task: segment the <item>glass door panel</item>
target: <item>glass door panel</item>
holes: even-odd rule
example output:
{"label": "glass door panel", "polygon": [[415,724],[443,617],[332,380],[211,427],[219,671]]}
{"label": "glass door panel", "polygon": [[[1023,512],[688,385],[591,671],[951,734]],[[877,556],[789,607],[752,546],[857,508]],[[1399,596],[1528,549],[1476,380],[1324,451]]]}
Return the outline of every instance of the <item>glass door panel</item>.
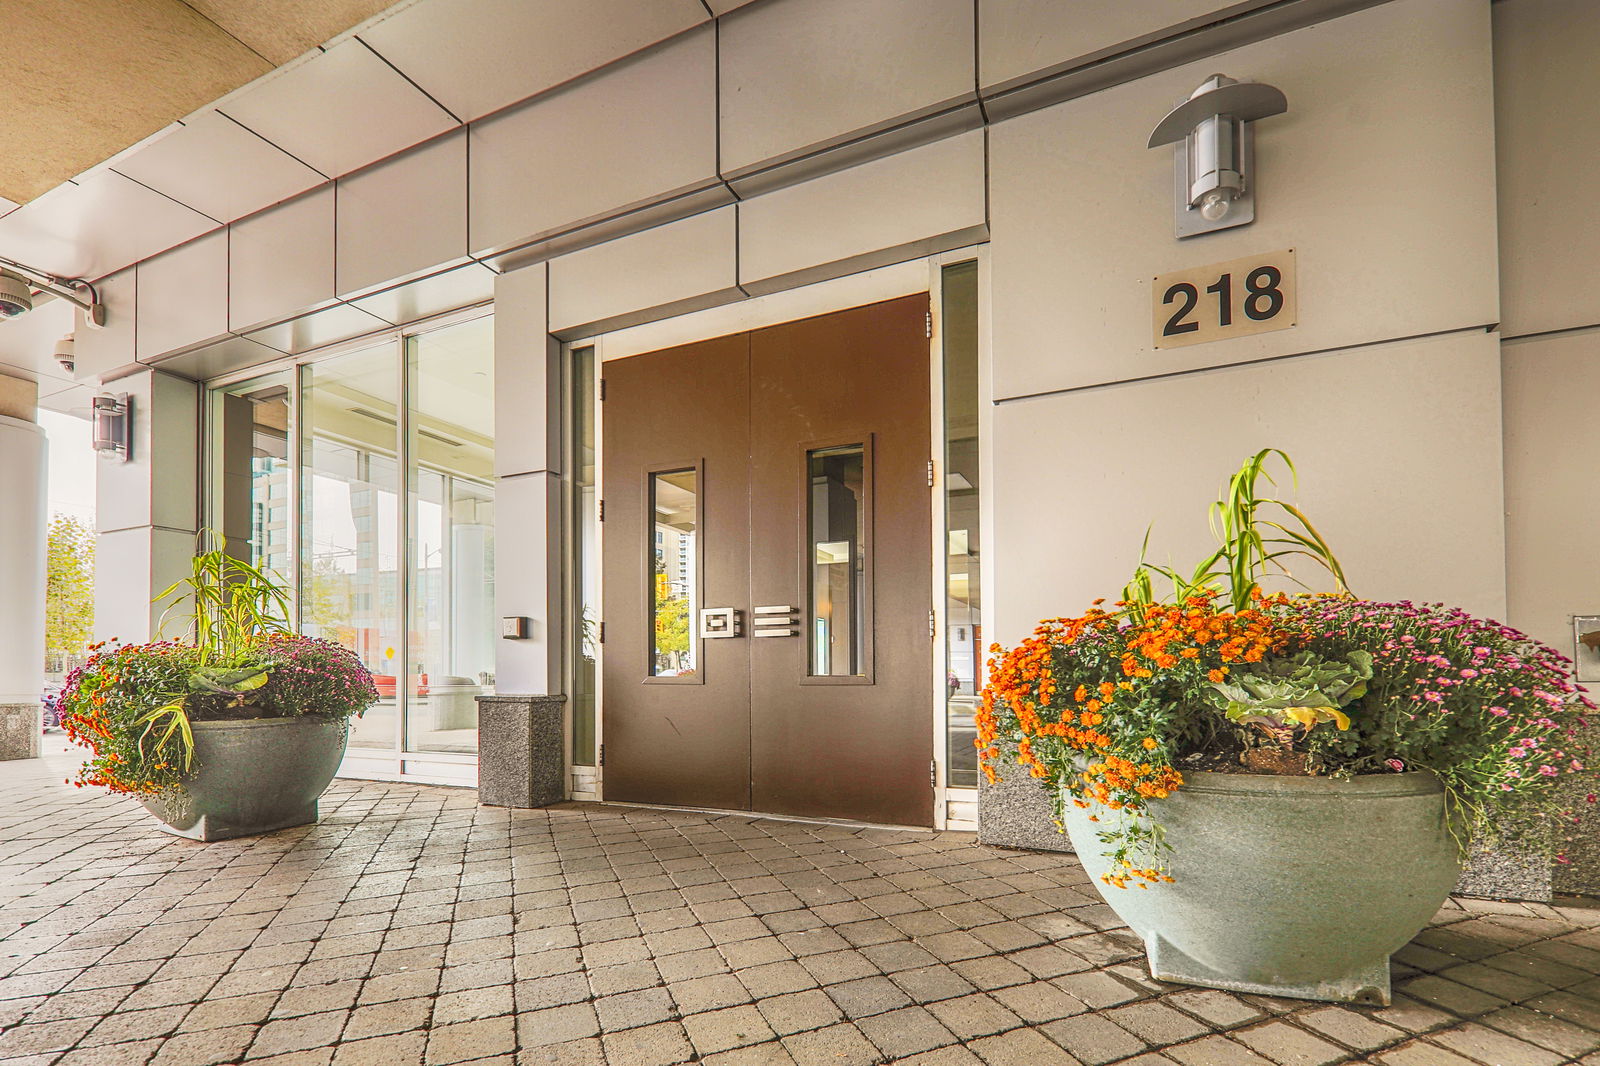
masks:
{"label": "glass door panel", "polygon": [[408,499],[408,659],[405,751],[473,755],[478,749],[476,696],[493,692],[497,633],[494,627],[494,462],[493,319],[486,317],[408,338],[406,360],[408,408],[406,443]]}
{"label": "glass door panel", "polygon": [[397,676],[403,668],[399,516],[400,468],[397,458],[398,377],[392,348],[380,347],[326,360],[302,367],[301,630],[307,635],[332,640],[355,651],[375,677],[380,701],[353,723],[350,747],[394,751],[398,739]]}

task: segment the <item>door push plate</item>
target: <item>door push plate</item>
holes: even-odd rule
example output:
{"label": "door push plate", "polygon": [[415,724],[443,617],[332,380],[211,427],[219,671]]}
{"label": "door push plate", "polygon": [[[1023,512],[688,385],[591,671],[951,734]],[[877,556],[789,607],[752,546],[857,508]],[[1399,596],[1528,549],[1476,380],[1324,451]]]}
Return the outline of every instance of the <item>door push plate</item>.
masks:
{"label": "door push plate", "polygon": [[760,637],[790,637],[798,635],[798,612],[796,608],[784,605],[754,607],[753,636]]}
{"label": "door push plate", "polygon": [[705,639],[737,637],[742,636],[742,613],[739,609],[730,607],[704,608],[700,611],[700,637]]}

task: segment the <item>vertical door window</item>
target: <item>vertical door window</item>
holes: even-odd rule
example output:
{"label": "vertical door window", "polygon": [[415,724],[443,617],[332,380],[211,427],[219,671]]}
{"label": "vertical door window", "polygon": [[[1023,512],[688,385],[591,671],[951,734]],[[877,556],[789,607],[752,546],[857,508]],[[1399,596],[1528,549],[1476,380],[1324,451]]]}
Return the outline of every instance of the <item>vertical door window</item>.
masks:
{"label": "vertical door window", "polygon": [[393,348],[383,346],[329,359],[302,368],[302,436],[300,602],[301,629],[307,635],[329,639],[355,651],[375,677],[380,701],[352,724],[351,747],[394,750],[398,739],[397,700],[400,673],[404,670],[400,512],[401,470],[398,455],[399,380]]}
{"label": "vertical door window", "polygon": [[866,674],[867,643],[867,471],[865,446],[858,444],[808,452],[807,459],[809,490],[807,553],[810,632],[810,676],[862,676]]}
{"label": "vertical door window", "polygon": [[697,640],[692,623],[698,615],[699,517],[698,472],[692,469],[651,474],[649,507],[653,517],[647,554],[649,569],[652,639],[651,674],[658,677],[694,676],[697,668]]}
{"label": "vertical door window", "polygon": [[570,389],[572,418],[568,467],[572,472],[572,517],[570,531],[573,559],[570,632],[577,635],[572,673],[573,738],[572,762],[576,765],[594,766],[596,739],[598,621],[599,617],[597,527],[595,405],[595,348],[585,346],[572,352]]}
{"label": "vertical door window", "polygon": [[405,449],[408,510],[406,596],[409,617],[405,751],[475,753],[478,745],[476,696],[493,691],[497,635],[494,629],[494,459],[493,320],[486,317],[407,338],[406,356],[407,398]]}
{"label": "vertical door window", "polygon": [[976,731],[974,717],[984,680],[981,621],[979,502],[980,497],[977,263],[969,261],[942,269],[942,309],[944,405],[944,492],[946,564],[945,636],[948,785],[977,788]]}

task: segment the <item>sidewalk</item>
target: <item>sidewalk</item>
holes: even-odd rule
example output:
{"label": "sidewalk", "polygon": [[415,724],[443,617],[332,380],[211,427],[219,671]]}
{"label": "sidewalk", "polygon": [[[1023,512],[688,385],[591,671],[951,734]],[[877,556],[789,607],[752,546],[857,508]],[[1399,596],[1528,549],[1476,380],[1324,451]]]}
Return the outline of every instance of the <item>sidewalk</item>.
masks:
{"label": "sidewalk", "polygon": [[865,1063],[1183,1066],[1301,1066],[1368,1061],[1393,1066],[1600,1066],[1600,901],[1566,900],[1559,907],[1455,901],[1395,961],[1395,1004],[1388,1009],[1353,1008],[1181,988],[1149,981],[1138,944],[1099,899],[1073,858],[980,847],[969,833],[928,834],[575,804],[533,812],[478,807],[472,790],[337,781],[324,800],[321,825],[207,846],[165,836],[135,803],[65,786],[62,756],[42,761],[0,763],[0,1066],[209,1066],[224,1063],[366,1066],[557,1063],[626,1066]]}

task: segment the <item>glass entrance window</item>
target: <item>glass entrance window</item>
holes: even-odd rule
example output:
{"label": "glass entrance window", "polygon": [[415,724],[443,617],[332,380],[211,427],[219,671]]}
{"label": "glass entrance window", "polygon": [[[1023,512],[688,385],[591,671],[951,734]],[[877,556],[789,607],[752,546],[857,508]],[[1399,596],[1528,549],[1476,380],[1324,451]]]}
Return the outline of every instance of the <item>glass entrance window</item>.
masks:
{"label": "glass entrance window", "polygon": [[493,350],[492,319],[483,318],[408,338],[406,443],[408,550],[407,702],[404,747],[406,751],[470,753],[477,752],[477,695],[493,692],[497,634],[494,627],[494,513]]}
{"label": "glass entrance window", "polygon": [[404,669],[400,519],[401,470],[398,454],[399,377],[392,349],[385,347],[360,351],[302,367],[300,625],[304,634],[331,640],[355,651],[375,677],[380,701],[352,724],[351,748],[393,749],[398,739],[398,680]]}
{"label": "glass entrance window", "polygon": [[495,619],[493,318],[480,316],[214,389],[208,397],[210,425],[209,522],[229,539],[230,550],[274,574],[292,590],[297,631],[349,647],[374,675],[379,701],[351,724],[349,770],[470,784],[477,747],[476,696],[493,692],[497,630]]}
{"label": "glass entrance window", "polygon": [[808,452],[809,499],[807,564],[809,568],[810,676],[862,676],[866,675],[867,519],[866,452],[863,445],[857,444]]}

